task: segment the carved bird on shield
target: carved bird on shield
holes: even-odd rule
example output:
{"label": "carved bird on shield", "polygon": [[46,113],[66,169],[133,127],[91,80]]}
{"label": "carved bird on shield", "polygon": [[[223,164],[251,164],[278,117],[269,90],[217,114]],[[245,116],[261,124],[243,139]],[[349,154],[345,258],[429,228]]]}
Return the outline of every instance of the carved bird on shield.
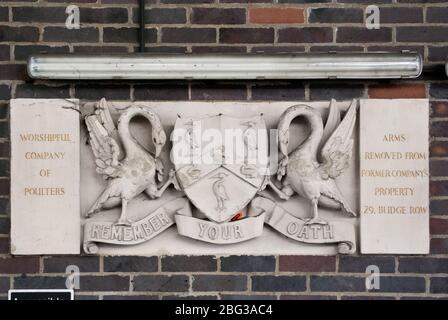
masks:
{"label": "carved bird on shield", "polygon": [[[328,224],[325,220],[320,219],[318,215],[318,204],[333,209],[340,209],[354,216],[357,214],[348,206],[335,182],[335,178],[341,175],[348,166],[352,154],[353,144],[352,134],[356,120],[356,101],[353,100],[343,120],[340,122],[340,112],[333,99],[330,104],[329,116],[324,129],[320,112],[306,105],[298,105],[288,108],[281,117],[278,125],[279,143],[280,150],[284,157],[280,162],[276,179],[281,180],[285,176],[281,191],[272,183],[270,184],[281,198],[287,199],[295,193],[311,201],[312,217],[305,224]],[[292,120],[300,116],[304,117],[309,123],[312,131],[304,142],[288,155],[289,133],[289,128]]]}
{"label": "carved bird on shield", "polygon": [[[166,136],[159,118],[151,109],[138,106],[131,106],[122,113],[118,121],[118,130],[115,126],[110,114],[106,100],[104,98],[95,106],[95,113],[86,117],[85,121],[90,137],[90,144],[95,157],[96,169],[108,182],[107,186],[88,211],[87,217],[104,209],[112,208],[121,204],[121,215],[116,225],[131,225],[127,217],[127,205],[129,201],[144,191],[151,198],[160,197],[168,185],[168,183],[158,190],[156,179],[160,181],[164,177],[163,165],[159,158],[162,149],[166,141]],[[148,120],[152,127],[152,141],[155,147],[154,157],[137,142],[130,132],[130,121],[137,116],[142,116]]]}
{"label": "carved bird on shield", "polygon": [[221,212],[222,211],[226,209],[225,204],[225,200],[226,202],[229,198],[224,184],[224,180],[227,175],[227,174],[221,172],[209,178],[212,179],[216,179],[213,184],[212,187],[213,192],[217,200],[217,210]]}

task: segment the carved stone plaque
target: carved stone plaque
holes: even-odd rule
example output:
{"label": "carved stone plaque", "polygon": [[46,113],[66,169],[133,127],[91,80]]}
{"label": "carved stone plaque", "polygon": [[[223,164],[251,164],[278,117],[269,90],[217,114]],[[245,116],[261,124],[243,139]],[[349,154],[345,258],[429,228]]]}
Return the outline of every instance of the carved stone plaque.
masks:
{"label": "carved stone plaque", "polygon": [[361,204],[360,208],[361,224],[361,252],[368,254],[429,254],[429,193],[428,140],[429,108],[427,100],[420,99],[410,100],[377,100],[372,99],[360,101],[360,160]]}
{"label": "carved stone plaque", "polygon": [[11,254],[80,254],[80,199],[79,186],[80,182],[79,143],[79,113],[78,100],[48,99],[13,99],[11,105]]}

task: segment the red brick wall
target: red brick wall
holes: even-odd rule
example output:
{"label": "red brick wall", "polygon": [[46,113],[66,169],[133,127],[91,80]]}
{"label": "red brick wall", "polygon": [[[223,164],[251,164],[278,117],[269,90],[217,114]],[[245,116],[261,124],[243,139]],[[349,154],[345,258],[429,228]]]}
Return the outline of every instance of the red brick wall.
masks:
{"label": "red brick wall", "polygon": [[[65,286],[65,267],[73,263],[82,270],[81,289],[77,291],[77,298],[111,299],[131,296],[146,299],[160,299],[196,296],[218,299],[246,296],[277,299],[303,298],[354,299],[359,297],[401,299],[419,297],[448,298],[448,82],[443,74],[434,74],[415,80],[395,81],[283,81],[225,82],[106,82],[100,83],[31,81],[26,77],[25,62],[28,55],[42,51],[53,52],[133,52],[137,50],[138,9],[136,0],[3,0],[0,5],[0,298],[5,299],[8,288],[59,288]],[[104,97],[111,100],[314,100],[364,98],[430,98],[432,111],[430,130],[431,150],[431,256],[357,256],[305,257],[301,256],[157,257],[10,257],[9,252],[9,156],[8,99],[13,98],[79,98],[86,102]],[[335,51],[418,50],[423,56],[426,64],[441,63],[448,52],[448,9],[444,0],[152,0],[147,0],[146,40],[148,52],[198,53],[207,52],[302,52]],[[366,292],[364,284],[365,268],[371,264],[378,265],[383,274],[380,291]],[[364,23],[364,10],[368,4],[378,4],[381,15],[381,30],[366,30]],[[81,14],[81,30],[65,29],[65,7],[69,4],[79,5]]]}

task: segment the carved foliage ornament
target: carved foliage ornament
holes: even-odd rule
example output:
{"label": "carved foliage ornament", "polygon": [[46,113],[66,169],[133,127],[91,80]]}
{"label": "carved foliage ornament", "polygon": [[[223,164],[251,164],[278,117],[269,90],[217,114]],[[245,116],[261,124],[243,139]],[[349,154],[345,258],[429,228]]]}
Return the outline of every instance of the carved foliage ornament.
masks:
{"label": "carved foliage ornament", "polygon": [[[116,125],[112,119],[106,99],[102,100],[96,104],[94,113],[85,118],[97,171],[106,181],[104,190],[86,213],[88,217],[117,206],[121,207],[121,215],[117,221],[110,222],[87,219],[84,228],[84,251],[95,254],[98,250],[97,243],[131,245],[148,241],[176,223],[179,235],[215,244],[228,244],[241,242],[261,236],[265,223],[292,240],[307,243],[336,243],[340,253],[351,253],[356,250],[355,237],[355,227],[350,223],[342,221],[327,221],[320,218],[318,208],[322,206],[356,215],[348,206],[335,181],[348,167],[353,147],[352,135],[356,120],[356,101],[352,102],[342,121],[338,107],[332,99],[325,127],[320,112],[306,105],[291,106],[281,116],[278,125],[278,143],[281,157],[276,172],[269,169],[274,165],[269,162],[269,135],[262,113],[248,118],[236,118],[221,114],[200,118],[185,118],[179,116],[174,126],[172,137],[171,163],[162,163],[160,156],[167,140],[165,131],[157,114],[147,107],[132,105],[121,113]],[[128,203],[141,194],[150,199],[159,198],[171,184],[184,195],[164,204],[137,221],[131,221],[128,217]],[[143,116],[151,123],[154,154],[148,151],[131,135],[130,120],[137,116]],[[311,132],[304,142],[288,153],[291,121],[298,117],[304,117],[310,125]],[[301,219],[286,210],[284,205],[294,193],[309,201],[311,210],[308,219]],[[263,190],[268,186],[274,190],[278,198],[267,197]],[[277,179],[270,180],[274,172]]]}

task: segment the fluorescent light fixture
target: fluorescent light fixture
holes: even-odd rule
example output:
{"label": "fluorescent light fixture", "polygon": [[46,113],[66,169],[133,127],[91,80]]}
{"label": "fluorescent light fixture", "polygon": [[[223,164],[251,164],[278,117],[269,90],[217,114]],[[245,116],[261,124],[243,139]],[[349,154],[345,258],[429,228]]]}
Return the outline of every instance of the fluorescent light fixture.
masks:
{"label": "fluorescent light fixture", "polygon": [[196,55],[192,54],[178,55],[153,55],[141,54],[89,56],[85,55],[39,55],[31,56],[28,62],[28,72],[31,77],[37,79],[61,79],[94,80],[119,79],[125,80],[180,79],[194,79],[205,80],[209,79],[236,80],[259,79],[333,79],[408,78],[414,78],[419,76],[422,70],[422,57],[417,53],[404,52],[400,53],[383,53],[336,53],[280,55],[273,56],[259,55]]}

